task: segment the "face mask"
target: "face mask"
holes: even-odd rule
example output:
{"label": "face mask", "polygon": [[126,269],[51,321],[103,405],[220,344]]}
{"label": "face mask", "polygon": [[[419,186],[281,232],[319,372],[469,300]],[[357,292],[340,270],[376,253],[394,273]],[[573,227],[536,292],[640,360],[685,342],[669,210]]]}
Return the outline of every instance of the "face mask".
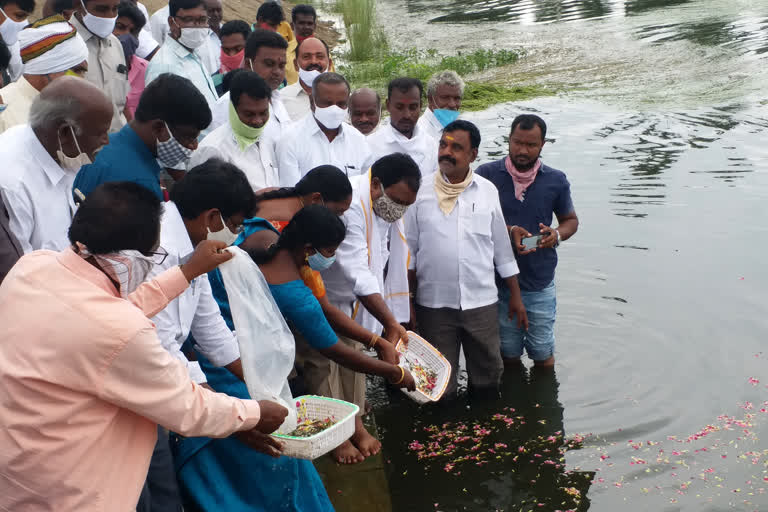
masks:
{"label": "face mask", "polygon": [[408,206],[397,203],[387,196],[383,186],[381,186],[382,196],[372,202],[372,207],[375,213],[386,222],[391,223],[395,222],[400,219],[405,215]]}
{"label": "face mask", "polygon": [[445,127],[452,122],[456,120],[459,116],[459,111],[454,110],[442,109],[436,109],[432,112],[443,127]]}
{"label": "face mask", "polygon": [[171,137],[166,141],[161,141],[156,138],[157,157],[164,166],[172,168],[181,162],[187,162],[194,151],[182,145],[175,139],[166,123],[165,125],[166,129]]}
{"label": "face mask", "polygon": [[89,156],[81,151],[74,131],[71,125],[68,125],[73,137],[78,154],[76,157],[70,157],[64,154],[60,138],[57,132],[57,136],[59,144],[59,148],[57,151],[57,157],[60,165],[63,169],[73,171],[78,171],[81,167],[92,163],[92,162]]}
{"label": "face mask", "polygon": [[137,289],[139,285],[145,281],[149,273],[155,264],[155,259],[135,250],[122,250],[114,253],[102,254],[91,254],[85,246],[78,242],[76,244],[79,255],[84,259],[93,258],[104,273],[119,285],[120,295],[125,298]]}
{"label": "face mask", "polygon": [[210,231],[210,228],[206,228],[208,232],[206,238],[208,240],[220,241],[223,242],[228,246],[232,245],[238,238],[238,234],[232,232],[227,226],[223,218],[220,213],[220,217],[222,224],[223,228],[219,231],[215,232]]}
{"label": "face mask", "polygon": [[249,126],[242,122],[239,117],[234,106],[230,100],[229,105],[229,119],[232,130],[239,147],[243,151],[257,141],[264,131],[266,126],[266,122],[259,128]]}
{"label": "face mask", "polygon": [[7,104],[0,103],[0,113],[7,109]]}
{"label": "face mask", "polygon": [[314,80],[323,73],[317,70],[312,70],[308,71],[300,68],[298,73],[301,81],[306,85],[311,88],[313,86]]}
{"label": "face mask", "polygon": [[348,109],[343,109],[334,104],[328,107],[315,107],[314,116],[317,121],[325,127],[329,129],[337,129],[346,118],[348,113]]}
{"label": "face mask", "polygon": [[231,71],[235,69],[239,69],[242,65],[244,57],[244,49],[233,55],[227,55],[222,49],[220,54],[221,66],[221,71],[224,73]]}
{"label": "face mask", "polygon": [[28,21],[26,20],[19,22],[15,21],[8,16],[2,8],[0,8],[0,12],[6,17],[5,21],[0,26],[0,36],[7,46],[14,45],[18,40],[18,33],[28,25]]}
{"label": "face mask", "polygon": [[89,31],[101,39],[105,39],[113,32],[117,18],[117,16],[113,18],[104,18],[95,16],[89,13],[85,7],[83,0],[81,0],[81,4],[86,14],[83,17],[83,23]]}
{"label": "face mask", "polygon": [[307,260],[310,267],[311,268],[316,271],[323,271],[331,267],[334,263],[336,259],[335,253],[332,257],[326,257],[316,250],[316,252],[308,257]]}
{"label": "face mask", "polygon": [[188,28],[180,28],[181,32],[178,42],[185,47],[193,50],[198,48],[204,44],[209,35],[210,29],[199,27],[190,27]]}

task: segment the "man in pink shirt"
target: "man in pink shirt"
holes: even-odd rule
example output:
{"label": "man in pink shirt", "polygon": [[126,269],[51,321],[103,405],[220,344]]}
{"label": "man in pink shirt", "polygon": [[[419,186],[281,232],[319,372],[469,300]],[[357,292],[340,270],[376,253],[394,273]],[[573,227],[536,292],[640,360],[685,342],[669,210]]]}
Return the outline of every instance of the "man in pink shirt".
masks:
{"label": "man in pink shirt", "polygon": [[107,183],[94,190],[78,209],[68,234],[73,246],[61,252],[35,251],[21,258],[0,286],[0,323],[3,327],[3,340],[0,344],[0,479],[0,510],[19,512],[28,510],[66,512],[135,510],[157,435],[157,424],[186,436],[226,437],[237,431],[254,430],[269,434],[281,424],[288,411],[273,402],[242,400],[210,391],[192,381],[185,366],[162,347],[148,314],[153,314],[185,290],[190,280],[229,258],[217,252],[226,244],[213,241],[203,242],[189,262],[173,268],[142,285],[153,263],[165,258],[158,246],[161,205],[152,192],[133,183]]}

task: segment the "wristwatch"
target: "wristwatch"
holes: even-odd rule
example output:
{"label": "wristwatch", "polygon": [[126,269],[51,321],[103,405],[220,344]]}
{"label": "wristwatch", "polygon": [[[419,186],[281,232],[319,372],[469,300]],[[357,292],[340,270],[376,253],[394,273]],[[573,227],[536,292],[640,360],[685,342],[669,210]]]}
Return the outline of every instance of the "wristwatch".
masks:
{"label": "wristwatch", "polygon": [[560,245],[561,241],[561,236],[558,229],[554,229],[554,233],[555,232],[557,236],[557,240],[553,248],[557,248]]}

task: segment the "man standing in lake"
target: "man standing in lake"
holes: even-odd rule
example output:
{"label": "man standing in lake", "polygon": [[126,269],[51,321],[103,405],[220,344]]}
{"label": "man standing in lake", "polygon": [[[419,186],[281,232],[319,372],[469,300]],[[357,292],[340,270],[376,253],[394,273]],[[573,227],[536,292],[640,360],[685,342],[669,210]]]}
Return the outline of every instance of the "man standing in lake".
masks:
{"label": "man standing in lake", "polygon": [[[512,123],[509,141],[509,155],[500,160],[480,166],[476,172],[494,183],[498,189],[503,213],[509,230],[520,273],[518,277],[523,302],[528,316],[529,328],[524,331],[515,321],[507,316],[508,309],[505,305],[510,296],[508,289],[500,284],[499,318],[502,356],[506,364],[519,364],[524,349],[537,366],[554,366],[554,327],[556,312],[556,297],[554,279],[557,257],[556,249],[562,241],[569,239],[577,231],[579,222],[571,199],[570,186],[565,174],[542,163],[540,154],[545,141],[547,127],[543,119],[536,115],[524,114],[516,117]],[[522,242],[523,238],[532,236],[532,232],[542,236],[536,247],[528,250]],[[559,223],[557,228],[551,227],[553,211]]]}

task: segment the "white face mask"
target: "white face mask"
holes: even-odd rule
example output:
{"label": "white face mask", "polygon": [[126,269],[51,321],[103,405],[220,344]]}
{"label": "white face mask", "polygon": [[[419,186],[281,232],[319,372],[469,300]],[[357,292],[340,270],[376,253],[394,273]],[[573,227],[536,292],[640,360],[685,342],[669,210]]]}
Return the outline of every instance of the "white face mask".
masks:
{"label": "white face mask", "polygon": [[2,8],[0,8],[0,12],[6,17],[5,21],[0,26],[0,36],[7,46],[14,45],[18,40],[18,33],[28,25],[28,21],[26,20],[19,22],[15,21],[8,16]]}
{"label": "white face mask", "polygon": [[60,138],[57,132],[59,147],[57,151],[57,157],[60,165],[63,169],[77,172],[81,167],[92,163],[91,158],[86,154],[81,151],[74,131],[71,125],[68,125],[73,137],[78,154],[76,157],[70,157],[64,154]]}
{"label": "white face mask", "polygon": [[322,72],[316,70],[312,70],[308,71],[300,68],[298,72],[300,80],[306,85],[311,88],[313,85],[314,81]]}
{"label": "white face mask", "polygon": [[[185,47],[193,50],[198,48],[203,45],[209,36],[210,30],[209,28],[199,27],[192,27],[186,28],[180,28],[181,33],[178,39],[178,42]],[[174,19],[174,23],[178,26]]]}
{"label": "white face mask", "polygon": [[346,118],[347,117],[348,109],[343,109],[334,104],[328,107],[315,107],[314,116],[316,120],[326,128],[331,129],[337,129]]}
{"label": "white face mask", "polygon": [[147,256],[136,250],[121,250],[115,253],[99,254],[91,254],[83,244],[77,242],[76,245],[80,256],[84,259],[93,258],[104,273],[119,285],[120,295],[125,298],[137,289],[146,279],[155,264],[161,264],[165,259],[167,252],[157,253],[153,256]]}
{"label": "white face mask", "polygon": [[85,7],[83,0],[81,0],[81,4],[86,14],[83,17],[83,23],[89,31],[101,39],[105,39],[113,32],[117,18],[117,16],[113,18],[104,18],[95,16],[89,13]]}
{"label": "white face mask", "polygon": [[222,224],[223,228],[219,231],[213,232],[208,227],[207,230],[208,232],[206,238],[208,240],[220,241],[225,243],[228,246],[232,245],[238,238],[238,234],[233,232],[229,229],[220,213],[220,217]]}

